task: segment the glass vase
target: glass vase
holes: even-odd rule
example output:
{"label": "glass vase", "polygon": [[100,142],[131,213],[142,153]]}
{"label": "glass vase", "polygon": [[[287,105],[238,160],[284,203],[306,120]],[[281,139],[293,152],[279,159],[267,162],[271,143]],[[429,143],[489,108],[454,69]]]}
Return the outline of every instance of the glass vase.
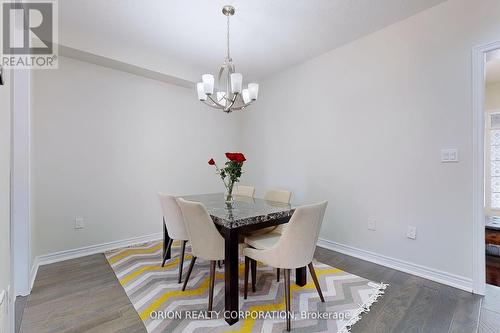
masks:
{"label": "glass vase", "polygon": [[229,184],[226,188],[224,195],[225,202],[228,204],[234,203],[233,202],[233,183],[229,183]]}

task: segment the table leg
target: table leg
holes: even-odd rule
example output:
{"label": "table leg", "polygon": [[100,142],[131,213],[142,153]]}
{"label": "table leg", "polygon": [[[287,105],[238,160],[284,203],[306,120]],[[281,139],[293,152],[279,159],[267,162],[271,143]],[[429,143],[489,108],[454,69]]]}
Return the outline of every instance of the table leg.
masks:
{"label": "table leg", "polygon": [[169,243],[170,239],[166,226],[164,217],[163,219],[163,232],[164,238],[163,249],[163,253],[164,261],[165,261],[171,258],[171,247],[168,247],[167,244]]}
{"label": "table leg", "polygon": [[302,286],[306,285],[307,281],[307,274],[306,267],[299,267],[301,268],[296,268],[296,285],[301,286]]}
{"label": "table leg", "polygon": [[225,319],[228,324],[232,325],[238,321],[239,301],[239,295],[238,264],[238,258],[239,254],[238,249],[238,229],[230,229],[224,228],[225,246],[225,262],[224,266],[225,274]]}

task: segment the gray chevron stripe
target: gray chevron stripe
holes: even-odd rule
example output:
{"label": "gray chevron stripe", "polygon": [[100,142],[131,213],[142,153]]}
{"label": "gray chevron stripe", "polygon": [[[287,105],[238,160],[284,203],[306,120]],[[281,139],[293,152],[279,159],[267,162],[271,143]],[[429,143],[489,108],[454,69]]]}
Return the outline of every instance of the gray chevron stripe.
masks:
{"label": "gray chevron stripe", "polygon": [[[173,310],[181,313],[206,311],[208,299],[207,281],[209,272],[209,262],[198,259],[194,267],[186,292],[180,292],[182,285],[177,283],[178,269],[177,259],[180,253],[180,248],[177,244],[172,250],[172,257],[164,268],[160,267],[162,259],[162,249],[153,253],[125,252],[115,251],[105,254],[108,259],[118,256],[124,256],[111,267],[123,283],[127,294],[143,321],[148,332],[158,333],[165,332],[217,332],[238,331],[248,324],[252,332],[282,332],[286,329],[284,319],[242,319],[236,324],[230,327],[221,319],[196,320],[183,318],[179,319],[153,319],[149,317],[151,311],[160,311]],[[304,288],[294,287],[292,291],[292,309],[297,317],[292,324],[293,332],[337,332],[347,323],[347,319],[333,318],[329,320],[313,318],[300,318],[300,306],[304,306],[309,314],[332,314],[356,313],[371,305],[386,286],[382,284],[375,284],[363,278],[338,270],[318,262],[315,266],[326,302],[321,302],[313,284],[309,283]],[[248,300],[243,300],[243,274],[240,274],[240,310],[245,311],[260,311],[264,309],[284,310],[284,281],[281,275],[280,284],[276,282],[276,269],[258,263],[256,293],[249,291]],[[213,304],[214,311],[224,311],[224,279],[219,276],[216,280]],[[150,249],[163,243],[153,242],[134,248],[138,249]],[[186,258],[183,271],[184,280],[191,259]],[[190,249],[187,245],[186,256],[190,256]],[[221,275],[224,270],[217,268],[217,274]],[[308,274],[308,282],[313,280]],[[294,285],[294,276],[291,281]]]}

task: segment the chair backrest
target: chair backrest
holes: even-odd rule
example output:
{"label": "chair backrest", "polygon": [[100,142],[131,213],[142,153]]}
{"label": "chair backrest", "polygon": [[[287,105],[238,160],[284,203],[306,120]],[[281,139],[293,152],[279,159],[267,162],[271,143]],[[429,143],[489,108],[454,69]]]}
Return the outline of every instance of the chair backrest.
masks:
{"label": "chair backrest", "polygon": [[253,198],[254,197],[255,189],[253,186],[240,185],[236,185],[233,190],[233,194],[241,196],[251,197]]}
{"label": "chair backrest", "polygon": [[267,191],[264,197],[265,200],[283,203],[290,203],[291,193],[290,191],[275,189],[277,190],[271,190]]}
{"label": "chair backrest", "polygon": [[199,257],[206,260],[220,260],[224,259],[224,239],[220,234],[213,222],[204,205],[198,202],[189,201],[179,198],[178,202],[185,218],[187,232],[188,232],[192,252],[195,257]]}
{"label": "chair backrest", "polygon": [[170,238],[177,240],[188,240],[188,235],[185,227],[185,223],[183,215],[175,197],[174,196],[162,193],[157,193],[161,204],[164,220],[167,227],[168,233]]}
{"label": "chair backrest", "polygon": [[295,211],[283,232],[280,238],[273,247],[269,249],[273,256],[278,256],[283,268],[294,268],[306,266],[312,261],[314,254],[321,226],[327,205],[327,200],[319,203],[305,206],[298,207]]}

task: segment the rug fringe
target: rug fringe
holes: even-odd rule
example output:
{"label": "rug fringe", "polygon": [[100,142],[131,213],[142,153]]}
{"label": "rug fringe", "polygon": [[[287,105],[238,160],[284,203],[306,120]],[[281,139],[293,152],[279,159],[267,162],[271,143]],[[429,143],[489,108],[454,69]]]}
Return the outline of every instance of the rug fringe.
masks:
{"label": "rug fringe", "polygon": [[390,285],[382,282],[378,285],[376,292],[371,296],[367,302],[356,311],[348,321],[344,327],[336,333],[348,333],[351,331],[351,327],[355,324],[362,318],[362,314],[369,312],[371,305],[378,301],[378,299],[385,293],[385,289]]}

